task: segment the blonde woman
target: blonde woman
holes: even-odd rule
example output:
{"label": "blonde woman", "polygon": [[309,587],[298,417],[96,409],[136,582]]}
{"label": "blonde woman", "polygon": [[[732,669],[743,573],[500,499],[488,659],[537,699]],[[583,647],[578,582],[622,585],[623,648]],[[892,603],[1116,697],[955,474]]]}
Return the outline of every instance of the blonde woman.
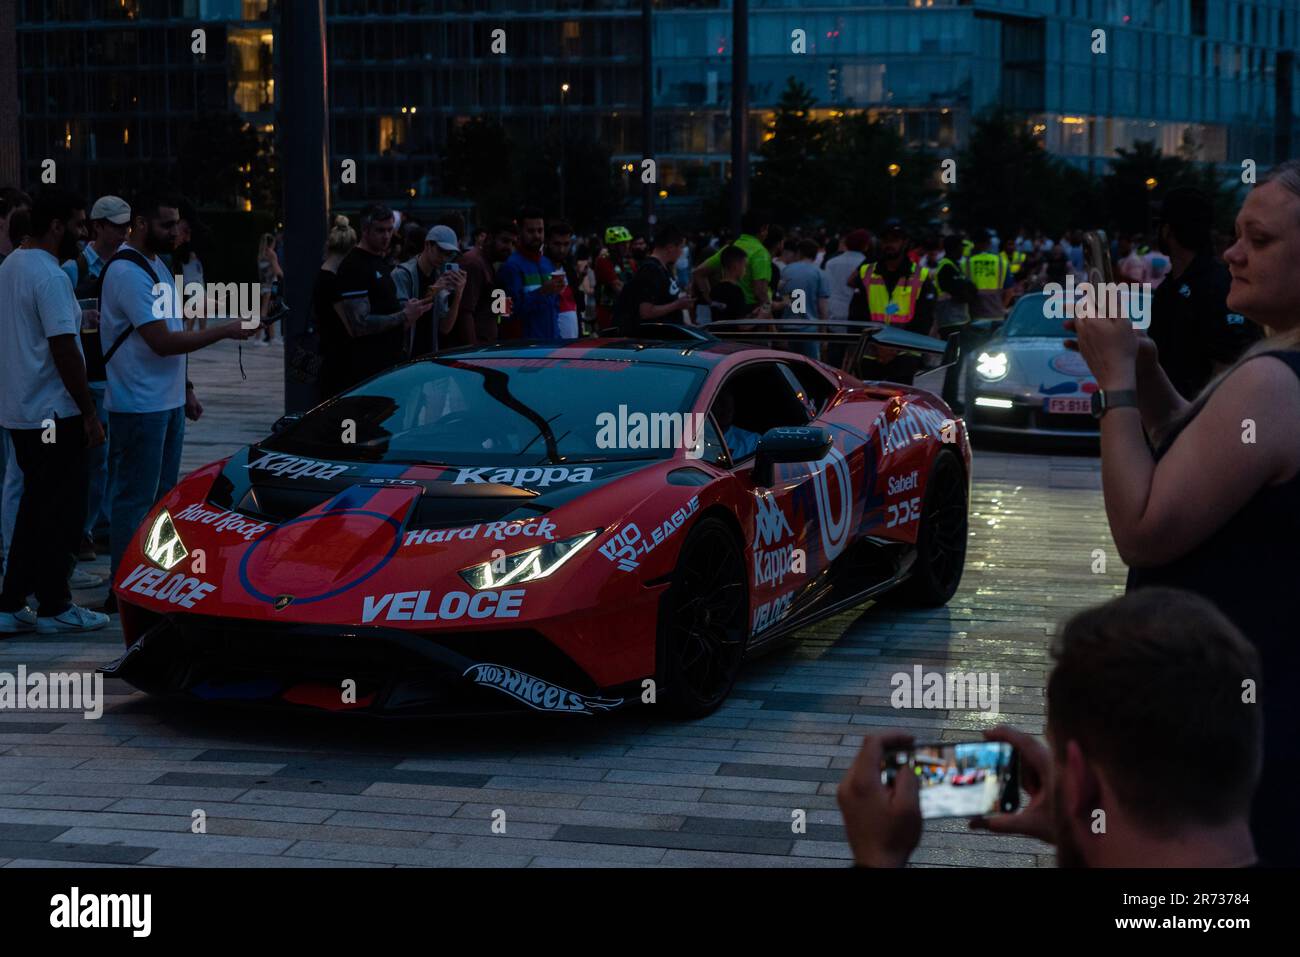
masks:
{"label": "blonde woman", "polygon": [[335,217],[327,238],[325,259],[320,268],[312,292],[312,315],[320,339],[321,367],[319,382],[322,398],[333,396],[356,380],[351,374],[349,361],[351,335],[344,329],[333,305],[338,298],[336,285],[338,268],[346,256],[357,243],[357,233],[350,225],[347,217],[340,215]]}
{"label": "blonde woman", "polygon": [[[273,303],[278,306],[283,275],[275,249],[275,236],[270,233],[264,233],[259,241],[258,258],[258,270],[261,298],[260,316],[264,320],[274,312]],[[274,339],[274,323],[263,323],[264,338],[259,341],[263,344],[269,344]]]}
{"label": "blonde woman", "polygon": [[[1300,585],[1300,286],[1294,278],[1300,263],[1300,160],[1278,165],[1248,196],[1236,220],[1236,240],[1224,255],[1232,277],[1227,308],[1265,327],[1270,336],[1251,348],[1190,403],[1181,398],[1157,363],[1155,345],[1122,318],[1074,319],[1079,349],[1097,381],[1105,407],[1100,419],[1103,492],[1109,525],[1120,557],[1130,566],[1129,589],[1170,584],[1211,599],[1260,651],[1261,675],[1225,674],[1222,687],[1188,687],[1187,694],[1234,695],[1247,707],[1262,707],[1265,726],[1263,773],[1252,812],[1252,830],[1261,858],[1273,865],[1300,865],[1300,817],[1295,810],[1300,784],[1300,630],[1296,624],[1293,589]],[[1133,728],[1132,747],[1169,748],[1178,742],[1141,740],[1140,728]]]}

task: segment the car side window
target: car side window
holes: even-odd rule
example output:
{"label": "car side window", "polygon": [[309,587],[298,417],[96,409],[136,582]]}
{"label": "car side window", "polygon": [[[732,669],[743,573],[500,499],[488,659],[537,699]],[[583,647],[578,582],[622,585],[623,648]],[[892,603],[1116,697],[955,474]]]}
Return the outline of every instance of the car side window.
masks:
{"label": "car side window", "polygon": [[738,463],[753,456],[760,437],[770,429],[781,426],[805,426],[811,419],[809,408],[799,396],[797,384],[792,384],[793,377],[777,363],[765,362],[742,367],[727,379],[714,399],[710,410],[733,462]]}
{"label": "car side window", "polygon": [[825,375],[809,364],[800,362],[792,362],[785,366],[791,373],[794,380],[794,386],[809,408],[813,417],[819,415],[836,392],[836,388]]}
{"label": "car side window", "polygon": [[721,468],[730,468],[731,460],[726,446],[712,415],[705,415],[701,437],[702,447],[699,459]]}

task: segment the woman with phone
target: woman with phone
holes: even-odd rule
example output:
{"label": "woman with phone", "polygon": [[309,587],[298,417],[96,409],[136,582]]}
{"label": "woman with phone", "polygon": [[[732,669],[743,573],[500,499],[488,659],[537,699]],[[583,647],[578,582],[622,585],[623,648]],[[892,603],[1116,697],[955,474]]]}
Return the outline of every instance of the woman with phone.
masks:
{"label": "woman with phone", "polygon": [[1264,712],[1264,770],[1252,812],[1252,830],[1261,856],[1275,865],[1300,865],[1300,821],[1293,808],[1300,789],[1300,698],[1293,689],[1300,676],[1300,635],[1294,622],[1293,591],[1300,579],[1300,287],[1292,276],[1300,257],[1300,160],[1276,166],[1249,194],[1236,220],[1236,241],[1224,254],[1232,276],[1228,308],[1265,327],[1270,334],[1189,402],[1178,394],[1156,360],[1156,345],[1120,317],[1077,318],[1066,325],[1077,333],[1077,346],[1098,383],[1093,412],[1100,420],[1103,494],[1116,549],[1129,568],[1129,590],[1160,584],[1188,589],[1212,600],[1257,648],[1261,658],[1261,675],[1225,675],[1247,702],[1258,701]]}

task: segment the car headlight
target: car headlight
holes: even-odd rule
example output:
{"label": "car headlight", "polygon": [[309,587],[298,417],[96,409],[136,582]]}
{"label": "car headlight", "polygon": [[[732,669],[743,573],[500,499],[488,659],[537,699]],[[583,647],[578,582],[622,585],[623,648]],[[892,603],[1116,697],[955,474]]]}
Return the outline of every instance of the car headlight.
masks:
{"label": "car headlight", "polygon": [[995,381],[1004,378],[1008,371],[1008,358],[1005,352],[989,353],[983,352],[977,357],[976,371],[982,378],[988,381]]}
{"label": "car headlight", "polygon": [[461,570],[460,575],[471,586],[477,590],[497,588],[534,581],[550,576],[597,535],[599,531],[591,531],[570,538],[537,546],[524,551],[499,557]]}
{"label": "car headlight", "polygon": [[186,558],[188,552],[181,539],[168,510],[164,509],[159,512],[150,528],[143,547],[144,554],[150,561],[165,570],[169,570]]}

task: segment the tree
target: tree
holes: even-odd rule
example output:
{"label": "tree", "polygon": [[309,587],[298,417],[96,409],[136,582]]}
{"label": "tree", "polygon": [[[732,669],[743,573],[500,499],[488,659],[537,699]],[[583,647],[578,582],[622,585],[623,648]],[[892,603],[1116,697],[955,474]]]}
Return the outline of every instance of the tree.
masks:
{"label": "tree", "polygon": [[[1112,222],[1123,232],[1142,232],[1150,228],[1154,205],[1171,189],[1182,187],[1197,188],[1209,196],[1215,208],[1217,228],[1229,231],[1237,203],[1237,188],[1224,185],[1212,164],[1195,162],[1199,148],[1186,139],[1177,156],[1164,154],[1152,141],[1137,141],[1131,149],[1119,148],[1102,183],[1102,194]],[[1154,188],[1148,188],[1148,180],[1155,180]]]}
{"label": "tree", "polygon": [[776,108],[773,121],[766,129],[768,136],[757,150],[762,161],[756,166],[751,183],[751,205],[771,213],[774,222],[793,224],[821,215],[826,204],[822,176],[825,170],[823,147],[823,124],[811,118],[815,99],[810,88],[790,77]]}
{"label": "tree", "polygon": [[[814,97],[810,89],[791,77],[787,83],[767,131],[769,135],[758,150],[762,161],[756,166],[752,186],[752,204],[771,212],[774,221],[786,225],[824,223],[836,228],[876,225],[893,214],[916,227],[930,218],[938,194],[932,185],[935,163],[925,152],[909,148],[894,127],[860,114],[817,120],[813,118]],[[890,166],[897,166],[897,176],[890,176]]]}
{"label": "tree", "polygon": [[1095,185],[1087,174],[1046,153],[1024,123],[997,109],[975,119],[967,148],[959,153],[956,171],[957,180],[948,196],[955,224],[966,230],[994,227],[1002,237],[1010,237],[1020,225],[1041,229],[1055,237],[1071,226],[1088,225],[1075,218],[1088,212],[1087,198]]}
{"label": "tree", "polygon": [[234,112],[200,114],[183,131],[179,144],[175,172],[181,189],[200,205],[210,205],[227,209],[243,209],[243,199],[248,199],[255,210],[277,211],[280,205],[280,178],[271,140],[263,138],[253,126]]}
{"label": "tree", "polygon": [[[442,154],[442,179],[444,192],[475,202],[480,223],[513,216],[522,202],[533,202],[543,207],[548,217],[558,217],[560,146],[559,133],[521,148],[502,125],[492,120],[477,118],[455,127]],[[577,229],[602,228],[617,204],[616,174],[607,145],[585,134],[570,135],[564,154],[566,217]]]}
{"label": "tree", "polygon": [[[908,148],[895,126],[870,119],[866,114],[856,114],[830,121],[826,149],[827,164],[818,187],[831,203],[825,217],[829,224],[838,228],[878,227],[886,218],[897,217],[915,232],[933,217],[939,194],[933,185],[937,161],[925,151]],[[896,174],[891,176],[891,167],[897,167]]]}
{"label": "tree", "polygon": [[471,200],[478,205],[481,220],[486,221],[513,214],[513,173],[512,154],[514,146],[506,130],[498,123],[482,118],[474,118],[455,127],[448,139],[442,155],[443,192]]}

